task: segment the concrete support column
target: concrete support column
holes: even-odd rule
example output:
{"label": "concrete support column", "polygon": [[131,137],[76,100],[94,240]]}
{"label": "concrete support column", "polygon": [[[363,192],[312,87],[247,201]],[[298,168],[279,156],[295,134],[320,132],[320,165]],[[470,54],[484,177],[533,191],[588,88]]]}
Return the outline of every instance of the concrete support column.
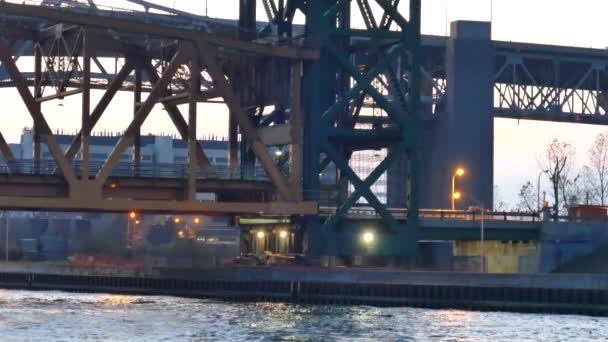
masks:
{"label": "concrete support column", "polygon": [[493,91],[495,67],[495,53],[491,37],[491,24],[486,22],[457,21],[451,24],[451,34],[447,42],[446,56],[447,100],[446,113],[439,117],[432,130],[433,146],[426,158],[431,158],[432,163],[425,163],[433,168],[425,171],[431,181],[423,182],[428,186],[423,190],[426,194],[425,206],[437,208],[451,208],[451,183],[453,174],[458,167],[465,168],[465,175],[456,179],[456,190],[462,194],[462,198],[456,202],[456,209],[465,209],[471,205],[482,205],[487,208],[492,208],[493,190],[493,144],[494,130],[493,107]]}

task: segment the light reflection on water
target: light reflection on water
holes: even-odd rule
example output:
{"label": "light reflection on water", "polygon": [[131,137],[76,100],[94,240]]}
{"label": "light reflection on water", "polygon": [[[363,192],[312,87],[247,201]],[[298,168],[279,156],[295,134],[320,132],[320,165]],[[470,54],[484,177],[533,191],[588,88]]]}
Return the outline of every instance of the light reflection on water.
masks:
{"label": "light reflection on water", "polygon": [[608,319],[582,316],[471,312],[456,310],[432,310],[408,308],[380,308],[364,306],[321,306],[272,303],[229,303],[217,301],[155,296],[151,297],[101,294],[73,294],[58,292],[0,291],[0,341],[218,341],[282,341],[492,341],[571,341],[608,340]]}

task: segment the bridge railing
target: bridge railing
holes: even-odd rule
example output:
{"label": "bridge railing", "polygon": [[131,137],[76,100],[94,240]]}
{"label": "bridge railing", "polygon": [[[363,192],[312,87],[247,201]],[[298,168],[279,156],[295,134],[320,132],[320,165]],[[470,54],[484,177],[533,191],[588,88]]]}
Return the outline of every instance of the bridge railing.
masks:
{"label": "bridge railing", "polygon": [[[142,163],[136,164],[132,162],[119,162],[113,170],[110,177],[137,178],[154,178],[177,179],[184,179],[188,177],[188,165],[184,163],[167,164],[165,163]],[[261,167],[250,168],[233,168],[223,165],[219,165],[203,171],[197,168],[196,179],[203,179],[239,180],[258,181],[267,181],[269,178]],[[11,164],[4,162],[0,162],[0,174],[7,175],[59,175],[58,166],[54,160],[42,160],[38,162],[31,160],[17,160]],[[89,174],[93,176],[99,172],[105,163],[99,161],[90,161],[89,166]],[[72,161],[71,165],[75,175],[80,177],[82,170],[80,161]]]}
{"label": "bridge railing", "polygon": [[[450,220],[473,221],[481,221],[481,215],[478,209],[473,211],[466,210],[430,209],[421,209],[419,212],[419,218],[425,220]],[[500,212],[486,211],[483,216],[484,221],[523,222],[531,222],[533,223],[542,221],[540,214],[535,212],[514,212],[504,211]],[[347,217],[351,218],[372,219],[381,219],[380,215],[371,207],[367,206],[356,206],[348,210]],[[406,208],[387,208],[396,219],[407,219],[408,212]],[[335,206],[326,206],[320,205],[320,213],[328,216],[334,214],[337,209]]]}

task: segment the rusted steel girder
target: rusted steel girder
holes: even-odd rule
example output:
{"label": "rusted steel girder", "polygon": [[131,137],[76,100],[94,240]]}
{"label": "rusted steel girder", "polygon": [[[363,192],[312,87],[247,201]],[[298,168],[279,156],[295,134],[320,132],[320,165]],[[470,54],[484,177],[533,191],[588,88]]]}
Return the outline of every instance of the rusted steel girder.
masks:
{"label": "rusted steel girder", "polygon": [[125,212],[125,210],[134,210],[141,213],[202,214],[232,213],[256,215],[262,214],[267,215],[313,215],[318,213],[317,204],[313,202],[222,202],[188,201],[148,200],[138,200],[120,199],[106,200],[90,198],[85,200],[68,198],[55,198],[51,200],[46,197],[36,197],[32,198],[9,196],[0,196],[0,207],[7,210],[50,211]]}
{"label": "rusted steel girder", "polygon": [[16,161],[11,149],[10,148],[1,132],[0,133],[0,152],[4,158],[7,162],[7,164],[11,173],[17,173],[18,171]]}
{"label": "rusted steel girder", "polygon": [[120,19],[77,12],[67,9],[55,9],[38,6],[0,2],[0,14],[28,17],[33,17],[60,22],[110,29],[121,31],[145,34],[154,36],[186,40],[195,42],[199,41],[216,46],[221,46],[225,49],[229,49],[261,55],[300,59],[316,59],[320,56],[316,49],[299,48],[286,46],[267,46],[254,43],[208,33],[146,23],[142,21],[127,21]]}
{"label": "rusted steel girder", "polygon": [[[169,115],[182,139],[188,139],[188,124],[185,120],[178,107],[174,104],[167,101],[161,102]],[[196,145],[196,156],[201,170],[208,170],[211,165],[207,155],[199,144]],[[159,80],[159,76],[153,66],[149,63],[144,63],[142,67],[150,79],[153,84],[157,83]],[[171,95],[169,91],[165,91],[163,96],[169,96]],[[190,102],[193,95],[191,89],[191,93],[188,99],[188,103]],[[198,90],[194,96],[198,103]],[[200,84],[200,70],[197,76]],[[191,73],[192,78],[194,74]]]}
{"label": "rusted steel girder", "polygon": [[101,169],[98,173],[96,179],[97,184],[100,188],[105,183],[111,172],[118,162],[122,154],[131,142],[135,133],[141,126],[158,100],[164,92],[171,79],[179,66],[187,60],[185,47],[180,47],[168,66],[159,80],[154,86],[146,101],[141,105],[134,118],[114,148]]}
{"label": "rusted steel girder", "polygon": [[14,61],[10,50],[3,38],[0,38],[0,58],[5,68],[15,83],[18,91],[31,116],[34,121],[36,127],[39,128],[50,152],[66,180],[70,186],[75,185],[76,178],[72,169],[56,141],[50,128],[40,110],[40,106],[36,102],[34,98]]}
{"label": "rusted steel girder", "polygon": [[249,143],[251,148],[259,160],[262,166],[270,178],[277,188],[279,193],[283,200],[291,201],[293,197],[284,179],[257,133],[247,114],[241,106],[239,101],[214,58],[212,53],[215,49],[202,40],[198,40],[198,45],[200,53],[209,73],[212,77],[215,85],[221,93],[230,111],[235,114],[235,118],[242,130],[242,133]]}
{"label": "rusted steel girder", "polygon": [[[124,82],[133,69],[133,64],[127,60],[110,84],[110,85],[94,109],[90,116],[89,123],[90,130],[94,130],[93,129],[100,119],[102,115],[116,94],[121,88]],[[74,139],[68,148],[65,154],[66,159],[69,160],[73,159],[78,152],[81,144],[82,134],[82,129],[74,138]]]}

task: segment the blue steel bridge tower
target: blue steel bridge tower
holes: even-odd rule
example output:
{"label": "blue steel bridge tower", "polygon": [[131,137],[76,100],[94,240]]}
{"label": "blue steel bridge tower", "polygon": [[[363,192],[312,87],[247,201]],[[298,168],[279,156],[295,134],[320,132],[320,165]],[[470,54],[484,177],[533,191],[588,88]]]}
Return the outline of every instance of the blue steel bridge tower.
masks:
{"label": "blue steel bridge tower", "polygon": [[[293,44],[318,49],[318,59],[304,61],[301,70],[292,70],[292,80],[299,71],[302,76],[300,109],[303,113],[301,122],[291,122],[301,126],[303,147],[301,152],[302,194],[304,200],[315,201],[322,207],[332,208],[331,214],[322,217],[317,215],[307,216],[302,223],[304,228],[301,241],[305,253],[314,256],[366,255],[407,257],[417,255],[417,243],[419,198],[421,121],[419,106],[421,74],[420,69],[420,43],[421,0],[378,0],[261,0],[269,22],[266,32],[275,32],[279,40],[289,41]],[[387,170],[402,160],[406,156],[407,178],[402,189],[392,190],[405,192],[403,207],[407,208],[407,221],[398,221],[384,203],[380,201],[371,188]],[[359,242],[363,227],[346,226],[348,211],[362,201],[372,208],[382,220],[374,224],[375,248],[367,251]],[[354,171],[349,162],[355,152],[386,150],[386,156],[364,180]],[[256,1],[240,0],[240,30],[244,38],[256,30]],[[336,171],[335,182],[330,186],[320,183],[320,177],[329,165],[334,165]],[[301,12],[305,17],[304,31],[292,24],[296,12]],[[355,28],[352,22],[363,22],[365,26]],[[298,104],[292,102],[292,112]]]}

